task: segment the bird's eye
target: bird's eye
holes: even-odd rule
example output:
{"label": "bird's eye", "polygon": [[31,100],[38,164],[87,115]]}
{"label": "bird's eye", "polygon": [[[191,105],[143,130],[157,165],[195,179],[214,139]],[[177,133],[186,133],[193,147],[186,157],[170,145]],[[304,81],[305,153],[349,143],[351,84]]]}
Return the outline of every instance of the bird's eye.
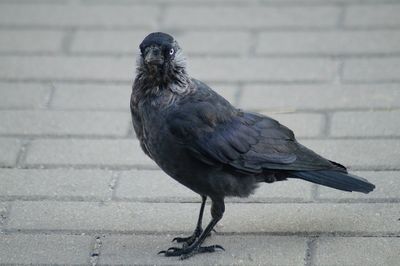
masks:
{"label": "bird's eye", "polygon": [[174,49],[172,47],[171,50],[169,52],[170,55],[173,55],[174,53]]}

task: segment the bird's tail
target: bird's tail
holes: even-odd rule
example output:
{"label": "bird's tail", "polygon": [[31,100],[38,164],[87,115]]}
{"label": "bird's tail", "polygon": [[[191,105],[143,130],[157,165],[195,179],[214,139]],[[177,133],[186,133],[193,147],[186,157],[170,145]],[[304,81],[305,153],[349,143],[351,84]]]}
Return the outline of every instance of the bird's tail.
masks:
{"label": "bird's tail", "polygon": [[364,193],[368,193],[372,191],[376,186],[364,179],[364,178],[343,172],[331,170],[324,170],[320,171],[301,171],[292,173],[294,178],[298,178],[318,184],[329,187],[341,190],[348,191],[356,191]]}

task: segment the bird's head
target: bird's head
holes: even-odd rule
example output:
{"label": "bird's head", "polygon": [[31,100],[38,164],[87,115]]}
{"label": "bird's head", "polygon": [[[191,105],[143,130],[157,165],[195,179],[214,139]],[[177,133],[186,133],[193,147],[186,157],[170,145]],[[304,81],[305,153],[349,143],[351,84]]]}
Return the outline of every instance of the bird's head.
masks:
{"label": "bird's head", "polygon": [[159,32],[154,32],[145,37],[139,47],[141,54],[141,62],[138,62],[148,70],[152,71],[157,70],[163,70],[165,73],[172,69],[179,67],[184,67],[184,59],[180,48],[178,44],[171,35],[165,33]]}

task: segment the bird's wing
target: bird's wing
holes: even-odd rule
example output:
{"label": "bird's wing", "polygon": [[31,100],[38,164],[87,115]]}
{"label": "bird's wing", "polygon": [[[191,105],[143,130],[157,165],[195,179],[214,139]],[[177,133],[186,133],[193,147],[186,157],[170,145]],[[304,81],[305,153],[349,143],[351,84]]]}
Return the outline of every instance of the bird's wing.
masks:
{"label": "bird's wing", "polygon": [[219,95],[211,93],[208,97],[203,95],[193,97],[189,100],[178,105],[167,117],[167,121],[170,131],[190,152],[196,158],[210,165],[220,164],[227,165],[241,171],[259,173],[266,169],[295,170],[311,170],[331,168],[331,163],[298,143],[295,139],[293,132],[275,120],[262,115],[242,112],[234,108]]}

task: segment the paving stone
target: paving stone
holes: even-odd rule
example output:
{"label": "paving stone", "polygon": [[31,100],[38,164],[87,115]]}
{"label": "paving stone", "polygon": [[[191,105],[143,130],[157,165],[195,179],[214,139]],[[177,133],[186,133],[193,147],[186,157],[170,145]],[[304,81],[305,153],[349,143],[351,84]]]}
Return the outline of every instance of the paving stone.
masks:
{"label": "paving stone", "polygon": [[118,166],[141,166],[156,167],[154,162],[145,155],[141,149],[138,141],[129,139],[117,140],[102,140],[80,139],[40,139],[32,141],[27,153],[26,160],[26,165],[95,165]]}
{"label": "paving stone", "polygon": [[0,36],[2,36],[0,39],[0,52],[55,52],[61,50],[61,45],[64,33],[60,31],[36,30],[0,30]]}
{"label": "paving stone", "polygon": [[399,238],[369,237],[324,237],[318,239],[316,242],[316,251],[313,260],[316,265],[363,265],[367,266],[384,265],[397,265],[399,260],[400,240]]}
{"label": "paving stone", "polygon": [[106,199],[110,194],[109,184],[111,179],[111,172],[104,170],[84,170],[62,169],[0,169],[0,182],[2,185],[0,188],[0,196],[24,198],[57,197],[72,197],[87,198]]}
{"label": "paving stone", "polygon": [[66,264],[64,265],[88,264],[91,244],[91,236],[73,235],[51,235],[39,234],[35,235],[27,234],[8,234],[1,236],[2,240],[0,243],[0,263],[5,265],[16,264]]}
{"label": "paving stone", "polygon": [[[105,203],[87,202],[21,201],[14,202],[5,229],[42,230],[80,230],[144,232],[191,232],[195,224],[200,203],[145,203],[109,202]],[[218,232],[250,233],[271,232],[279,233],[288,232],[318,233],[323,232],[328,233],[337,232],[357,234],[374,233],[395,234],[399,233],[398,221],[400,208],[399,204],[391,203],[379,203],[371,204],[359,203],[345,204],[319,203],[267,204],[227,203],[224,217],[217,228]],[[205,221],[210,220],[209,205],[205,211]]]}
{"label": "paving stone", "polygon": [[155,255],[157,251],[165,249],[171,246],[171,236],[136,235],[130,236],[120,235],[104,236],[102,249],[99,261],[99,265],[132,264],[145,265],[149,264],[164,265],[262,265],[303,265],[306,247],[306,242],[305,238],[299,237],[256,236],[251,235],[217,236],[206,240],[206,244],[211,244],[216,243],[221,245],[225,248],[225,252],[217,252],[212,254],[202,255],[197,255],[187,260],[180,260],[174,256],[169,258],[159,255]]}
{"label": "paving stone", "polygon": [[217,81],[221,82],[228,81],[243,81],[247,82],[264,81],[328,81],[332,79],[337,69],[337,64],[334,60],[314,58],[309,59],[297,58],[280,58],[282,59],[272,58],[265,59],[263,58],[191,58],[188,63],[189,72],[194,77],[206,81]]}
{"label": "paving stone", "polygon": [[[116,190],[116,198],[121,199],[162,202],[175,201],[193,201],[200,202],[200,196],[171,178],[162,171],[133,170],[133,171],[122,172]],[[298,180],[290,180],[283,182],[279,182],[271,184],[261,184],[254,194],[247,199],[231,198],[226,200],[230,202],[258,202],[266,201],[271,202],[295,200],[302,201],[311,200],[311,190],[312,186],[310,183]]]}
{"label": "paving stone", "polygon": [[398,84],[376,84],[370,85],[366,84],[360,85],[327,85],[319,84],[315,85],[311,84],[303,85],[299,84],[289,85],[245,85],[240,101],[240,108],[256,110],[269,109],[289,110],[308,109],[316,110],[323,109],[332,109],[365,108],[369,109],[378,108],[391,108],[400,107],[400,92]]}
{"label": "paving stone", "polygon": [[131,126],[129,112],[109,112],[91,111],[87,112],[79,111],[42,111],[0,111],[0,119],[2,122],[0,126],[0,134],[35,135],[85,135],[108,136],[126,136]]}
{"label": "paving stone", "polygon": [[301,140],[300,142],[304,145],[310,148],[316,152],[331,160],[336,161],[346,166],[350,166],[352,168],[384,169],[388,170],[393,169],[397,169],[400,164],[400,141],[393,139],[345,139],[341,140]]}
{"label": "paving stone", "polygon": [[400,12],[400,4],[385,4],[383,5],[350,5],[346,10],[344,20],[344,25],[352,27],[380,27],[387,26],[385,27],[394,26],[400,26],[400,18],[398,15]]}
{"label": "paving stone", "polygon": [[71,56],[4,56],[0,62],[0,78],[15,80],[47,80],[52,81],[69,80],[124,81],[130,81],[133,77],[135,62],[133,58],[107,57],[93,57]]}
{"label": "paving stone", "polygon": [[320,114],[310,113],[286,113],[278,114],[280,113],[262,112],[266,115],[273,118],[273,119],[277,120],[282,124],[290,128],[295,133],[296,137],[315,137],[321,135],[324,123],[324,116]]}
{"label": "paving stone", "polygon": [[226,31],[228,32],[220,31],[189,31],[182,35],[183,36],[176,37],[180,45],[184,50],[184,52],[188,54],[213,55],[215,54],[220,55],[243,55],[247,54],[250,48],[251,43],[249,34],[243,31]]}
{"label": "paving stone", "polygon": [[[19,152],[21,145],[20,141],[19,141],[15,139],[4,138],[0,138],[0,151],[4,151],[0,153],[0,166],[7,167],[14,166],[16,163]],[[3,152],[6,151],[8,152]]]}
{"label": "paving stone", "polygon": [[154,6],[148,5],[116,6],[75,5],[46,5],[42,4],[20,5],[3,4],[0,13],[0,24],[6,25],[53,26],[93,26],[97,27],[118,26],[125,26],[146,27],[150,28],[154,27],[157,20],[158,12],[158,8]]}
{"label": "paving stone", "polygon": [[14,83],[10,83],[0,82],[0,108],[40,108],[45,106],[47,102],[48,98],[50,94],[50,86],[38,84]]}
{"label": "paving stone", "polygon": [[240,8],[227,6],[221,7],[194,7],[175,6],[166,10],[164,26],[174,28],[180,28],[184,27],[197,28],[205,27],[214,29],[217,28],[244,28],[246,29],[280,27],[288,27],[297,28],[306,27],[319,28],[335,26],[339,17],[339,9],[332,6],[309,6],[305,7],[275,6],[271,7],[259,6],[241,6]]}
{"label": "paving stone", "polygon": [[369,194],[357,193],[350,193],[337,190],[321,186],[319,186],[318,191],[318,198],[325,199],[333,199],[337,200],[346,201],[358,199],[363,199],[367,200],[372,199],[382,199],[387,200],[400,198],[400,185],[399,181],[400,177],[400,172],[392,171],[356,171],[351,173],[368,179],[372,183],[376,186],[375,190]]}
{"label": "paving stone", "polygon": [[369,82],[390,81],[399,81],[400,71],[400,57],[391,57],[389,58],[371,58],[349,59],[345,60],[343,68],[343,81]]}
{"label": "paving stone", "polygon": [[2,233],[1,229],[5,219],[6,219],[7,215],[7,210],[8,204],[5,202],[0,202],[0,234]]}
{"label": "paving stone", "polygon": [[126,111],[129,107],[129,102],[131,91],[131,85],[116,85],[94,84],[74,84],[58,83],[54,86],[56,87],[51,104],[49,105],[53,108],[62,109],[118,109]]}
{"label": "paving stone", "polygon": [[400,136],[400,111],[392,110],[387,111],[347,112],[337,112],[332,115],[331,128],[331,135],[340,137],[347,136]]}
{"label": "paving stone", "polygon": [[71,51],[75,52],[94,53],[104,52],[109,53],[139,53],[139,45],[141,42],[149,33],[148,31],[118,31],[114,30],[110,31],[100,31],[102,30],[88,31],[82,30],[77,32],[73,41],[71,45]]}
{"label": "paving stone", "polygon": [[400,52],[400,31],[395,30],[371,31],[353,31],[339,31],[335,30],[333,31],[285,32],[265,32],[260,35],[256,52],[259,54],[313,54],[338,55],[378,53],[395,53]]}
{"label": "paving stone", "polygon": [[[191,58],[188,62],[188,69],[192,76],[207,81],[219,81],[217,82],[233,81],[327,81],[332,79],[337,69],[337,62],[330,59],[323,59],[315,58],[307,59],[297,58],[285,59],[241,58]],[[0,63],[0,78],[31,80],[73,80],[120,81],[129,82],[133,77],[135,62],[131,58],[107,57],[75,57],[55,56],[51,57],[47,56],[18,56],[5,56]],[[41,68],[36,68],[39,63]],[[209,71],[211,66],[214,71]]]}

